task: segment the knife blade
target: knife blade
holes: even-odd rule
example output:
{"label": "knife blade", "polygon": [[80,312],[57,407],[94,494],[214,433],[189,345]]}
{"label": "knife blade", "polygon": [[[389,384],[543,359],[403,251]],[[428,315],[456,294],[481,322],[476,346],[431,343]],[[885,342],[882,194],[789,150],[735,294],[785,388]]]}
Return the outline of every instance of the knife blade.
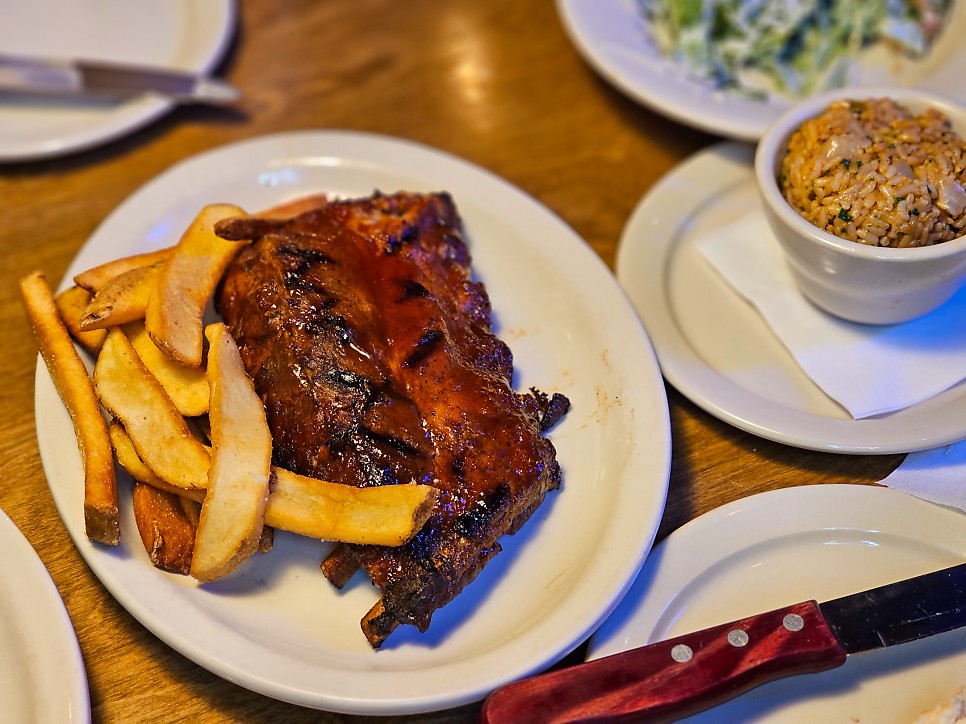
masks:
{"label": "knife blade", "polygon": [[825,602],[807,601],[515,682],[494,691],[483,704],[480,721],[489,724],[525,721],[556,722],[629,721],[663,721],[694,714],[769,681],[789,675],[820,671],[841,666],[849,655],[912,641],[966,625],[966,563]]}
{"label": "knife blade", "polygon": [[157,67],[78,59],[52,59],[4,55],[0,55],[0,92],[35,95],[75,97],[127,98],[152,92],[178,103],[201,103],[221,105],[237,101],[241,94],[234,87],[222,81],[193,73]]}

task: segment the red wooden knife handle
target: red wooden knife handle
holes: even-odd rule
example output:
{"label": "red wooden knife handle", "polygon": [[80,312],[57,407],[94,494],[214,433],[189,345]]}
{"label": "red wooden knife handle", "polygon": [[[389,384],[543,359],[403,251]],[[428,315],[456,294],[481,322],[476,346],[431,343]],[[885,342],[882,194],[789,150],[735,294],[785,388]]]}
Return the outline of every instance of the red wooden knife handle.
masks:
{"label": "red wooden knife handle", "polygon": [[754,616],[509,684],[493,692],[482,707],[481,721],[490,724],[517,722],[582,722],[626,720],[655,721],[677,718],[700,711],[766,682],[792,674],[829,669],[843,664],[847,656],[823,617],[815,600]]}

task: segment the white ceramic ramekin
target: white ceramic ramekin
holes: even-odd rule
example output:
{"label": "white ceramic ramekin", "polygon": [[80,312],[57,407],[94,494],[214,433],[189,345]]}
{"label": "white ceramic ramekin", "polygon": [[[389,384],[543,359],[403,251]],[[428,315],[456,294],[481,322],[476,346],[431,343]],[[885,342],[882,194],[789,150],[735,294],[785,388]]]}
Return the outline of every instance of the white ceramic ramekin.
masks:
{"label": "white ceramic ramekin", "polygon": [[933,107],[945,112],[960,135],[966,135],[966,109],[951,99],[917,89],[898,87],[843,88],[817,95],[796,104],[774,122],[759,142],[755,159],[755,171],[767,220],[785,252],[792,273],[801,292],[816,305],[832,314],[852,321],[869,324],[890,324],[910,320],[933,310],[948,300],[966,281],[966,237],[926,247],[908,248],[875,247],[838,237],[814,226],[788,204],[780,191],[777,178],[789,138],[802,122],[819,114],[834,100],[891,97],[917,113]]}

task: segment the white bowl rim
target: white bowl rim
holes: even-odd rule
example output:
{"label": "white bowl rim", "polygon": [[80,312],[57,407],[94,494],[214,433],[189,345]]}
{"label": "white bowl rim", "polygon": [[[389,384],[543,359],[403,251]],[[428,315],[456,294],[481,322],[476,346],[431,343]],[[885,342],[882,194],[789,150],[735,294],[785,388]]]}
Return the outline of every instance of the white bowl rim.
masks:
{"label": "white bowl rim", "polygon": [[774,172],[776,158],[791,134],[801,123],[821,112],[830,103],[837,100],[890,97],[901,102],[915,102],[938,108],[949,115],[961,136],[966,137],[966,107],[955,99],[937,92],[902,86],[848,86],[817,94],[795,104],[776,118],[763,135],[756,148],[754,164],[759,189],[765,201],[784,223],[788,224],[793,231],[810,238],[819,244],[840,253],[890,263],[922,262],[955,255],[966,250],[966,233],[952,240],[928,246],[899,248],[873,246],[839,237],[814,225],[793,209],[780,192]]}

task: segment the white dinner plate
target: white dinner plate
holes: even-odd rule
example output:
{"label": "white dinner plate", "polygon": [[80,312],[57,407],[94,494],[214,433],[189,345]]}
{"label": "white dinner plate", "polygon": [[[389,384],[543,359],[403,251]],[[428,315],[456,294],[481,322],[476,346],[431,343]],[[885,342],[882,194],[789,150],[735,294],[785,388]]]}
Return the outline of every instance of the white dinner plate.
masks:
{"label": "white dinner plate", "polygon": [[364,575],[353,580],[341,594],[332,588],[318,570],[328,545],[279,532],[272,553],[255,556],[231,577],[202,588],[190,579],[153,570],[141,545],[124,495],[121,546],[114,550],[90,543],[83,534],[80,465],[67,415],[42,364],[37,372],[37,428],[44,467],[56,504],[75,542],[100,580],[139,621],[178,651],[221,676],[267,695],[308,706],[349,713],[410,713],[453,706],[480,699],[497,686],[545,667],[584,641],[620,600],[647,555],[663,510],[670,463],[669,420],[664,386],[649,342],[629,302],[603,262],[561,220],[531,198],[486,171],[438,151],[403,141],[359,133],[307,132],[266,137],[217,149],[179,164],[131,196],[98,229],[69,268],[68,276],[109,258],[172,244],[204,202],[231,201],[254,211],[305,193],[324,191],[351,197],[374,192],[447,190],[460,208],[476,275],[486,285],[493,304],[496,330],[515,353],[515,387],[564,392],[573,408],[551,433],[563,471],[563,482],[518,534],[504,539],[505,549],[453,603],[438,611],[427,634],[401,626],[378,651],[371,650],[360,630],[359,621],[378,596]]}
{"label": "white dinner plate", "polygon": [[[595,658],[807,600],[827,600],[961,563],[966,561],[966,519],[961,512],[933,504],[887,488],[849,485],[816,485],[766,492],[720,507],[688,523],[655,547],[629,594],[591,640],[587,658]],[[773,681],[686,721],[701,722],[842,722],[910,723],[921,713],[949,700],[966,682],[966,635],[961,629],[920,641],[852,656],[840,668]]]}
{"label": "white dinner plate", "polygon": [[737,143],[723,143],[702,151],[673,170],[651,188],[632,213],[621,236],[617,257],[617,276],[640,314],[656,351],[666,380],[697,405],[732,425],[765,438],[804,448],[844,453],[880,454],[921,450],[966,438],[966,384],[959,384],[926,401],[890,414],[854,420],[807,376],[757,312],[727,284],[695,248],[695,241],[761,207],[752,166],[754,147]]}
{"label": "white dinner plate", "polygon": [[43,724],[85,724],[91,720],[88,687],[84,663],[73,627],[58,591],[48,572],[30,544],[4,512],[0,511],[0,611],[0,699],[3,721]]}
{"label": "white dinner plate", "polygon": [[[31,0],[0,3],[0,54],[21,54],[30,56],[84,58],[152,65],[202,73],[212,72],[227,50],[236,26],[235,0]],[[121,101],[46,99],[0,94],[0,162],[33,161],[82,150],[118,138],[155,120],[173,107],[171,101],[149,94]]]}
{"label": "white dinner plate", "polygon": [[[675,62],[662,56],[650,39],[646,21],[637,10],[637,0],[557,0],[558,12],[565,28],[577,50],[598,73],[626,95],[675,120],[708,132],[739,140],[756,141],[774,118],[789,106],[788,100],[774,95],[758,100],[712,88],[690,76]],[[945,27],[925,59],[918,61],[902,61],[879,50],[866,53],[853,66],[849,84],[869,86],[891,84],[910,85],[932,90],[966,102],[966,84],[962,69],[966,63],[966,44],[960,42],[966,30],[966,3],[954,3]]]}

